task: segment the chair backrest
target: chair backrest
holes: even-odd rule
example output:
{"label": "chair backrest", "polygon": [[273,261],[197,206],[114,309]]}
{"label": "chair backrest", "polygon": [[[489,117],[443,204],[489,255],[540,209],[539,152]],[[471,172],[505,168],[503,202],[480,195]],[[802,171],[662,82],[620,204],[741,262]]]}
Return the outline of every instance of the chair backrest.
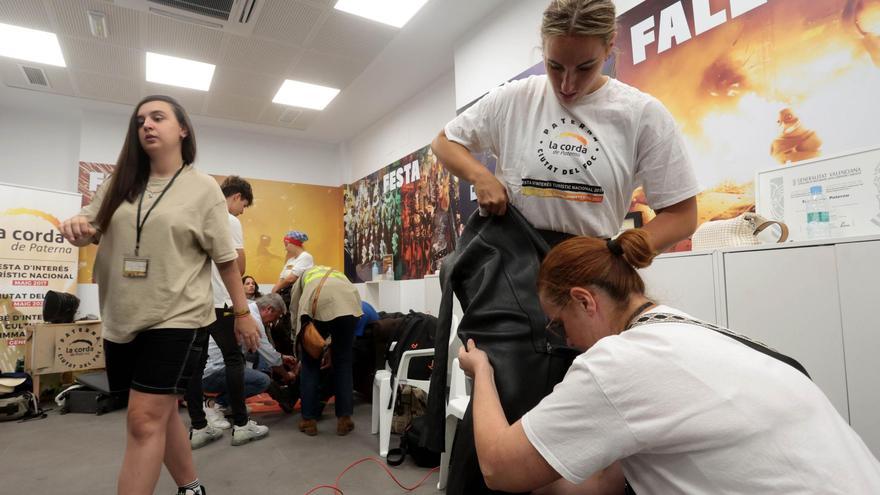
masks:
{"label": "chair backrest", "polygon": [[456,357],[452,362],[450,366],[451,374],[452,374],[450,387],[449,402],[460,397],[464,397],[469,395],[467,389],[467,379],[465,373],[460,367],[459,359]]}
{"label": "chair backrest", "polygon": [[463,346],[457,335],[457,331],[459,323],[459,319],[456,315],[452,315],[452,317],[448,347],[447,362],[448,360],[446,382],[447,388],[451,386],[451,382],[453,375],[453,369],[451,365],[452,361],[458,358],[459,349]]}

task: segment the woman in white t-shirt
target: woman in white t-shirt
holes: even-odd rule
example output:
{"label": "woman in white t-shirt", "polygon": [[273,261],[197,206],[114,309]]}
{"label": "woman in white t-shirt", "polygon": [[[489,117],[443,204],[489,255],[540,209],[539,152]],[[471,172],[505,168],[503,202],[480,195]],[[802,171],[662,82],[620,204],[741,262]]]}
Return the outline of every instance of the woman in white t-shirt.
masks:
{"label": "woman in white t-shirt", "polygon": [[547,330],[563,334],[571,346],[584,350],[552,393],[511,426],[506,420],[498,400],[492,364],[471,339],[459,355],[462,370],[475,378],[472,398],[476,450],[488,487],[513,493],[546,488],[597,490],[583,482],[599,471],[602,493],[622,493],[623,483],[619,468],[637,494],[660,493],[754,493],[769,494],[820,493],[827,494],[880,493],[880,464],[817,386],[793,363],[746,339],[731,337],[729,331],[698,321],[673,308],[657,305],[645,297],[645,285],[636,270],[650,265],[654,255],[644,230],[628,230],[612,241],[580,236],[560,243],[547,255],[540,268],[538,287],[542,307],[550,319]]}
{"label": "woman in white t-shirt", "polygon": [[[431,145],[436,155],[451,173],[474,184],[479,206],[490,214],[503,215],[509,201],[552,243],[568,234],[610,238],[618,232],[627,212],[634,189],[643,186],[649,204],[658,215],[645,226],[655,250],[661,252],[690,235],[697,225],[696,194],[700,191],[681,136],[671,115],[657,99],[601,73],[603,64],[611,55],[616,33],[615,8],[612,0],[553,0],[544,12],[541,30],[546,74],[510,82],[492,91],[446,125]],[[488,150],[499,158],[494,175],[470,154]]]}
{"label": "woman in white t-shirt", "polygon": [[314,266],[314,260],[311,254],[306,251],[303,246],[304,242],[308,241],[308,236],[304,232],[298,231],[289,231],[285,235],[283,240],[287,254],[287,259],[279,277],[279,281],[273,286],[272,292],[280,292],[291,287],[305,271]]}

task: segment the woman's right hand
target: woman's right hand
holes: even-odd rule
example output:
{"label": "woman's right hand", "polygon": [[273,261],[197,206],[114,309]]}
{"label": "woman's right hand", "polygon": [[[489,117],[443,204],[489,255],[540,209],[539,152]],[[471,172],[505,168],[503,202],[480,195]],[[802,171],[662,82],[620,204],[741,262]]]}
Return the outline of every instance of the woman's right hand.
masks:
{"label": "woman's right hand", "polygon": [[494,372],[493,368],[486,353],[482,350],[478,349],[473,339],[469,339],[459,350],[459,356],[458,354],[460,368],[464,371],[466,375],[473,378],[479,373],[483,371]]}
{"label": "woman's right hand", "polygon": [[504,215],[509,201],[506,188],[493,174],[487,170],[474,184],[478,204],[482,210],[491,215]]}
{"label": "woman's right hand", "polygon": [[88,221],[86,217],[82,215],[77,215],[62,222],[60,226],[60,231],[63,237],[72,244],[79,247],[85,246],[91,243],[97,231]]}

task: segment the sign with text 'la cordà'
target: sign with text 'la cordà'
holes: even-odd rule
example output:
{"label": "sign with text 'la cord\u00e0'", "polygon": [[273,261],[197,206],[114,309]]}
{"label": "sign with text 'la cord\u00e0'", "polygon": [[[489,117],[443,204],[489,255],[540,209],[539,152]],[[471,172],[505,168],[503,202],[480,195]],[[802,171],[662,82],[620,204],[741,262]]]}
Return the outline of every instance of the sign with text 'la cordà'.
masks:
{"label": "sign with text 'la cord\u00e0'", "polygon": [[0,183],[0,370],[12,371],[19,359],[24,357],[27,324],[42,321],[43,298],[48,290],[76,294],[76,286],[79,250],[63,239],[58,228],[62,220],[76,214],[80,208],[80,194],[70,193]]}

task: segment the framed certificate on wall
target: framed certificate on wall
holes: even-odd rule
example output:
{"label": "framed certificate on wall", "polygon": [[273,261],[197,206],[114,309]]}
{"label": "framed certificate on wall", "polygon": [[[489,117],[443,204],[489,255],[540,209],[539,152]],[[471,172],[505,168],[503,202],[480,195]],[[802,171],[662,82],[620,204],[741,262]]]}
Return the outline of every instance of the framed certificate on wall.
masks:
{"label": "framed certificate on wall", "polygon": [[810,199],[810,186],[820,185],[829,204],[832,238],[839,238],[880,234],[880,148],[874,148],[810,160],[757,172],[756,177],[756,212],[765,217],[784,222],[789,226],[791,240],[799,241],[808,239],[806,232],[806,201]]}

